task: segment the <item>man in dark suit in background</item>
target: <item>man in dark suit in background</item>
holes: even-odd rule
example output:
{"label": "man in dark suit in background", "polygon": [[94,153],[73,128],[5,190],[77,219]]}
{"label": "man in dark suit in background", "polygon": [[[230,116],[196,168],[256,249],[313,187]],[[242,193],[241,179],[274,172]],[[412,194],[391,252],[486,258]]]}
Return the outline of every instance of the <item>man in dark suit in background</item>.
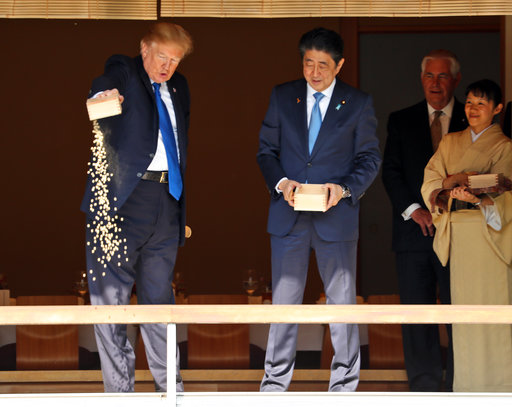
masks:
{"label": "man in dark suit in background", "polygon": [[[277,86],[273,89],[268,110],[260,131],[260,143],[257,158],[271,196],[267,231],[271,234],[273,304],[302,304],[311,250],[315,250],[319,271],[323,282],[328,304],[355,304],[356,257],[358,233],[359,200],[377,175],[381,161],[376,132],[376,120],[370,96],[335,78],[343,64],[343,41],[336,32],[321,28],[305,33],[298,44],[302,58],[304,78]],[[264,377],[261,384],[261,391],[284,391],[288,388],[293,372],[297,335],[297,325],[272,323],[267,346]],[[331,340],[335,352],[331,366],[330,391],[354,391],[358,384],[360,363],[358,325],[331,324]],[[294,212],[294,191],[301,183],[322,184],[330,191],[326,212]]]}
{"label": "man in dark suit in background", "polygon": [[[168,23],[156,23],[141,41],[141,55],[134,58],[114,54],[106,63],[104,73],[93,81],[90,97],[105,97],[117,93],[124,109],[121,115],[99,120],[105,156],[97,153],[98,144],[91,160],[87,185],[81,209],[87,214],[87,262],[91,303],[95,305],[121,305],[129,303],[133,286],[136,282],[138,304],[170,304],[174,302],[171,284],[177,249],[184,241],[185,215],[185,197],[183,185],[187,154],[189,118],[189,89],[185,78],[175,71],[179,63],[192,49],[192,38],[182,27]],[[134,390],[135,357],[133,348],[127,338],[125,325],[95,325],[95,331],[101,362],[105,392],[126,392]],[[166,328],[164,324],[140,325],[149,366],[152,373],[157,391],[166,391]],[[178,370],[176,389],[182,392],[183,386]],[[109,165],[105,176],[103,163]]]}
{"label": "man in dark suit in background", "polygon": [[[383,182],[393,206],[393,232],[392,245],[395,252],[401,304],[434,304],[437,300],[437,286],[442,304],[450,304],[449,269],[442,267],[432,248],[434,231],[431,214],[426,207],[420,193],[425,166],[438,146],[441,136],[449,132],[459,131],[467,127],[463,104],[454,99],[453,93],[460,80],[460,66],[455,54],[445,50],[435,50],[424,56],[421,67],[421,80],[426,100],[390,115],[388,123],[388,133],[383,162]],[[442,359],[438,325],[403,325],[403,346],[410,391],[439,391],[442,387]],[[449,340],[445,386],[444,390],[451,390],[453,377],[453,357],[451,343],[451,327],[448,326]]]}

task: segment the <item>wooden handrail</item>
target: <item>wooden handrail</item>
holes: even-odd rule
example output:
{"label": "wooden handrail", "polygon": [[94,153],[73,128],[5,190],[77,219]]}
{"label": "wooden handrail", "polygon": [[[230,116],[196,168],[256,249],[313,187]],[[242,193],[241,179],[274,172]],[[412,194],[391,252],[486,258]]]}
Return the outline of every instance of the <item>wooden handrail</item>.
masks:
{"label": "wooden handrail", "polygon": [[0,325],[35,325],[128,323],[132,324],[145,323],[209,324],[224,323],[361,323],[369,324],[380,323],[398,324],[407,323],[451,323],[512,324],[512,305],[368,305],[184,305],[138,305],[116,306],[16,306],[0,308]]}
{"label": "wooden handrail", "polygon": [[[67,382],[102,382],[102,374],[100,370],[41,370],[37,371],[0,371],[0,383],[44,383]],[[234,370],[228,369],[185,369],[180,371],[184,382],[198,381],[205,382],[234,382],[239,381],[260,382],[265,371],[258,369],[238,369]],[[402,369],[362,369],[360,373],[360,381],[370,381],[407,382],[407,377],[406,371]],[[330,375],[330,369],[295,369],[293,381],[329,381]],[[154,381],[150,370],[135,370],[135,381]]]}

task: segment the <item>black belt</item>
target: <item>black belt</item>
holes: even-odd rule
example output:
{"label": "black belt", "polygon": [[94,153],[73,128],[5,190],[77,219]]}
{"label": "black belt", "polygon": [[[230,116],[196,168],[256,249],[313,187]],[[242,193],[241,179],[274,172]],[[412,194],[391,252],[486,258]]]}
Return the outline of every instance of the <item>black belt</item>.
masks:
{"label": "black belt", "polygon": [[141,178],[142,179],[144,180],[157,182],[162,183],[168,183],[168,171],[146,171]]}

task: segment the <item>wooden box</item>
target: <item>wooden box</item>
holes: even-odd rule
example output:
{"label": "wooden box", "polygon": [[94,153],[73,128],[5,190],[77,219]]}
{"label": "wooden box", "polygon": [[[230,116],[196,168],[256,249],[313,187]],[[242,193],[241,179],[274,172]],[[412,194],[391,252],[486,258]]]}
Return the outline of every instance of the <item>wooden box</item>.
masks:
{"label": "wooden box", "polygon": [[497,186],[499,182],[499,174],[479,174],[477,175],[468,176],[468,183],[470,188],[475,189],[493,187]]}
{"label": "wooden box", "polygon": [[512,189],[512,181],[500,174],[480,174],[476,175],[468,176],[468,191],[476,195],[487,193],[497,193],[499,194]]}
{"label": "wooden box", "polygon": [[86,104],[89,116],[89,120],[94,120],[117,115],[121,114],[122,112],[121,104],[119,98],[119,94],[113,94],[106,97],[100,97],[88,99]]}
{"label": "wooden box", "polygon": [[322,184],[301,184],[301,186],[296,189],[294,199],[294,211],[318,211],[325,212],[326,210],[328,198],[328,189]]}

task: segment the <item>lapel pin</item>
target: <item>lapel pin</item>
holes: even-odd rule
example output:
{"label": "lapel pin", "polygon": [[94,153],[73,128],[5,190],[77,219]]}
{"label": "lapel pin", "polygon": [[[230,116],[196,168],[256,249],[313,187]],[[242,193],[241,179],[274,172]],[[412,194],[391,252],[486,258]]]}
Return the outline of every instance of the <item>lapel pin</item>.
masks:
{"label": "lapel pin", "polygon": [[335,109],[338,111],[340,110],[341,106],[346,104],[346,101],[344,100],[342,100],[336,107]]}
{"label": "lapel pin", "polygon": [[176,88],[173,87],[173,92],[176,93]]}
{"label": "lapel pin", "polygon": [[297,104],[301,102],[301,99],[299,98],[297,98]]}

